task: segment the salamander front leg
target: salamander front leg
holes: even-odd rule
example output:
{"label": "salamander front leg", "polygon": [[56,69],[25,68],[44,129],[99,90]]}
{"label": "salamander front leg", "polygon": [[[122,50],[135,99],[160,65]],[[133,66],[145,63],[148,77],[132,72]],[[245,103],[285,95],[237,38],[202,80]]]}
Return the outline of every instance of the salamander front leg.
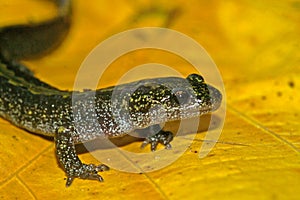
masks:
{"label": "salamander front leg", "polygon": [[151,145],[151,151],[155,151],[157,147],[158,144],[160,143],[164,145],[166,149],[171,149],[171,144],[169,143],[173,140],[173,136],[172,132],[168,131],[161,130],[160,126],[158,125],[154,125],[144,129],[138,131],[141,132],[149,132],[151,136],[147,136],[141,146],[141,148],[143,148],[149,144]]}
{"label": "salamander front leg", "polygon": [[67,180],[66,185],[67,187],[71,185],[72,181],[76,178],[95,180],[102,182],[103,178],[97,173],[99,172],[109,170],[109,167],[103,164],[97,166],[93,164],[86,164],[82,163],[76,153],[73,137],[72,136],[73,128],[60,127],[57,131],[55,137],[56,153],[58,161],[64,170],[67,176]]}

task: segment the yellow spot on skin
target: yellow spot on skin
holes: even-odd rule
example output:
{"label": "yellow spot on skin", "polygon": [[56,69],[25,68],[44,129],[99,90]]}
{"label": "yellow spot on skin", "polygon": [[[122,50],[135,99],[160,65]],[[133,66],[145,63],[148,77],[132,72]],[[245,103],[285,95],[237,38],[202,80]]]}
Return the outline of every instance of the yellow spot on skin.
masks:
{"label": "yellow spot on skin", "polygon": [[59,134],[60,133],[64,131],[66,129],[62,126],[61,125],[58,129]]}

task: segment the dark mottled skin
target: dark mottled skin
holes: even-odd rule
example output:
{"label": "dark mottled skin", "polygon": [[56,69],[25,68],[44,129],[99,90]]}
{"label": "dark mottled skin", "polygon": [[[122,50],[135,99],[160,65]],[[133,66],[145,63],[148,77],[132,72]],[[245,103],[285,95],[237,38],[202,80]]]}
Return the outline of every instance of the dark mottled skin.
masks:
{"label": "dark mottled skin", "polygon": [[[196,74],[191,74],[187,78],[171,77],[147,79],[113,87],[104,88],[96,91],[84,91],[80,92],[70,91],[62,91],[47,84],[34,77],[32,73],[24,66],[20,65],[15,59],[48,51],[47,42],[47,37],[37,41],[45,48],[35,47],[38,43],[28,49],[16,48],[17,42],[6,48],[13,36],[7,37],[6,31],[1,32],[1,30],[13,30],[21,34],[23,29],[29,32],[39,31],[42,24],[34,26],[14,26],[0,30],[1,57],[0,64],[0,116],[17,126],[31,132],[54,137],[56,146],[56,154],[59,162],[67,175],[67,187],[71,184],[74,178],[104,180],[97,172],[109,169],[106,165],[83,164],[75,152],[75,144],[85,142],[102,136],[109,137],[123,136],[129,132],[142,129],[147,130],[159,130],[148,135],[141,147],[151,144],[151,151],[155,150],[158,143],[163,143],[168,149],[173,138],[172,132],[162,130],[158,127],[160,123],[199,116],[218,109],[222,99],[221,93],[213,87],[207,84],[201,76]],[[64,12],[50,23],[46,22],[43,24],[51,34],[47,33],[46,35],[56,34],[56,39],[60,40],[67,31],[61,27],[68,29],[70,14],[70,1],[55,1]],[[26,45],[19,45],[27,48],[31,38],[26,41]],[[36,32],[34,37],[41,38]]]}

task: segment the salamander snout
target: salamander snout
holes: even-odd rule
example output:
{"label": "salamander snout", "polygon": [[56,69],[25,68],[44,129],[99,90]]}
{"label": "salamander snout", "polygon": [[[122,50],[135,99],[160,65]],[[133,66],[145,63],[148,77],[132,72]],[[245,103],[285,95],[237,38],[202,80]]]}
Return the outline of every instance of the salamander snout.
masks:
{"label": "salamander snout", "polygon": [[220,106],[222,101],[222,95],[220,91],[212,86],[208,85],[207,85],[209,92],[210,99],[211,105],[211,111],[213,111],[217,110]]}

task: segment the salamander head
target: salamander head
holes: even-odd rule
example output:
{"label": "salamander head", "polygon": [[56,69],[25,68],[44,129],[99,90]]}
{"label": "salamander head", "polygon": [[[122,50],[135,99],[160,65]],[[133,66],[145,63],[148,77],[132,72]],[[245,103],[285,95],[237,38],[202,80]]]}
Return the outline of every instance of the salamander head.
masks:
{"label": "salamander head", "polygon": [[163,123],[169,121],[184,119],[195,117],[217,110],[220,106],[222,100],[222,96],[219,90],[205,83],[205,82],[202,76],[195,74],[191,74],[186,79],[177,77],[173,77],[149,79],[136,82],[136,88],[129,98],[128,108],[131,118],[138,127],[144,127],[155,124]]}
{"label": "salamander head", "polygon": [[189,82],[196,96],[196,102],[198,102],[200,107],[199,107],[201,111],[206,111],[208,112],[217,110],[220,107],[222,99],[222,95],[219,90],[210,85],[205,83],[203,77],[197,74],[191,74],[186,78]]}

